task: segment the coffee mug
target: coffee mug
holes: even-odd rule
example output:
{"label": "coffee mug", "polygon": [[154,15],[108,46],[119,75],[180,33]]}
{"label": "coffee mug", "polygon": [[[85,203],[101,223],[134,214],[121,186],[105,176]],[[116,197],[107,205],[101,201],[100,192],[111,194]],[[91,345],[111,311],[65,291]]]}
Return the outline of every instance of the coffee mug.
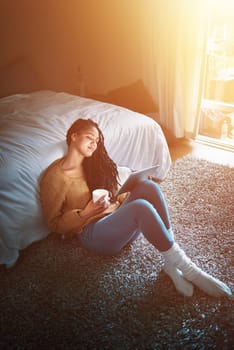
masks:
{"label": "coffee mug", "polygon": [[94,203],[98,201],[101,197],[105,195],[104,200],[106,207],[109,203],[109,192],[107,190],[103,189],[97,189],[92,192],[92,198]]}

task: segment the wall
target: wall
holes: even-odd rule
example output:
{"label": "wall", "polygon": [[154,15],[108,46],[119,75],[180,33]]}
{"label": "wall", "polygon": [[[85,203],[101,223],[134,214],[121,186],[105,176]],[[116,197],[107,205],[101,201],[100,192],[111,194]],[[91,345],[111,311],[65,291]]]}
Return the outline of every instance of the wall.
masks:
{"label": "wall", "polygon": [[85,0],[2,0],[0,4],[0,43],[1,47],[0,66],[0,96],[21,92],[26,92],[41,89],[50,89],[78,94],[125,106],[144,113],[157,111],[156,95],[153,90],[151,72],[147,67],[147,56],[150,52],[150,36],[145,29],[147,24],[147,13],[156,11],[157,0]]}

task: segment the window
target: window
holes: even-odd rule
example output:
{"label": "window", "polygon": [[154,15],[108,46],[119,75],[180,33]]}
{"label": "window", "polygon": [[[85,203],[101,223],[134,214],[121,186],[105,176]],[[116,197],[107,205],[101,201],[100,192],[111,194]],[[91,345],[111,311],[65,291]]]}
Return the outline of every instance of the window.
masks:
{"label": "window", "polygon": [[225,2],[226,6],[220,8],[220,4],[214,8],[212,13],[209,37],[207,42],[206,61],[206,73],[204,91],[204,97],[202,102],[200,118],[199,133],[201,135],[216,139],[234,146],[234,15],[234,3]]}

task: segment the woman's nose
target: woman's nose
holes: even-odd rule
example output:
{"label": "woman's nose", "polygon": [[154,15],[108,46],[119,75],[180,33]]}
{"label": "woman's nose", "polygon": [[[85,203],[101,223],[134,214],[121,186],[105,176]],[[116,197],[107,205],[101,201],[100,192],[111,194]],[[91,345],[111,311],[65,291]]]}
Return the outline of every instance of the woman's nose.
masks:
{"label": "woman's nose", "polygon": [[97,146],[97,141],[96,140],[92,140],[92,143],[91,141],[92,146],[96,148]]}

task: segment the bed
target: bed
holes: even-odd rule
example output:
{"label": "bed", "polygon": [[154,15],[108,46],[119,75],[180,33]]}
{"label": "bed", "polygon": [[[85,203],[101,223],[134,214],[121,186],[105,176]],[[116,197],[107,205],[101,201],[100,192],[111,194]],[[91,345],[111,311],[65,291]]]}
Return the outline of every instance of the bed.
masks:
{"label": "bed", "polygon": [[160,126],[152,118],[119,106],[63,92],[47,91],[39,91],[30,93],[12,95],[0,99],[0,248],[0,263],[9,267],[13,266],[19,257],[20,251],[36,241],[41,240],[49,234],[48,230],[43,220],[38,193],[38,182],[43,171],[54,160],[63,156],[66,150],[65,135],[72,122],[79,118],[90,118],[98,123],[105,137],[105,145],[109,154],[118,166],[120,175],[120,182],[123,182],[131,171],[138,170],[158,164],[156,177],[162,180],[166,177],[171,165],[171,160],[166,140]]}

